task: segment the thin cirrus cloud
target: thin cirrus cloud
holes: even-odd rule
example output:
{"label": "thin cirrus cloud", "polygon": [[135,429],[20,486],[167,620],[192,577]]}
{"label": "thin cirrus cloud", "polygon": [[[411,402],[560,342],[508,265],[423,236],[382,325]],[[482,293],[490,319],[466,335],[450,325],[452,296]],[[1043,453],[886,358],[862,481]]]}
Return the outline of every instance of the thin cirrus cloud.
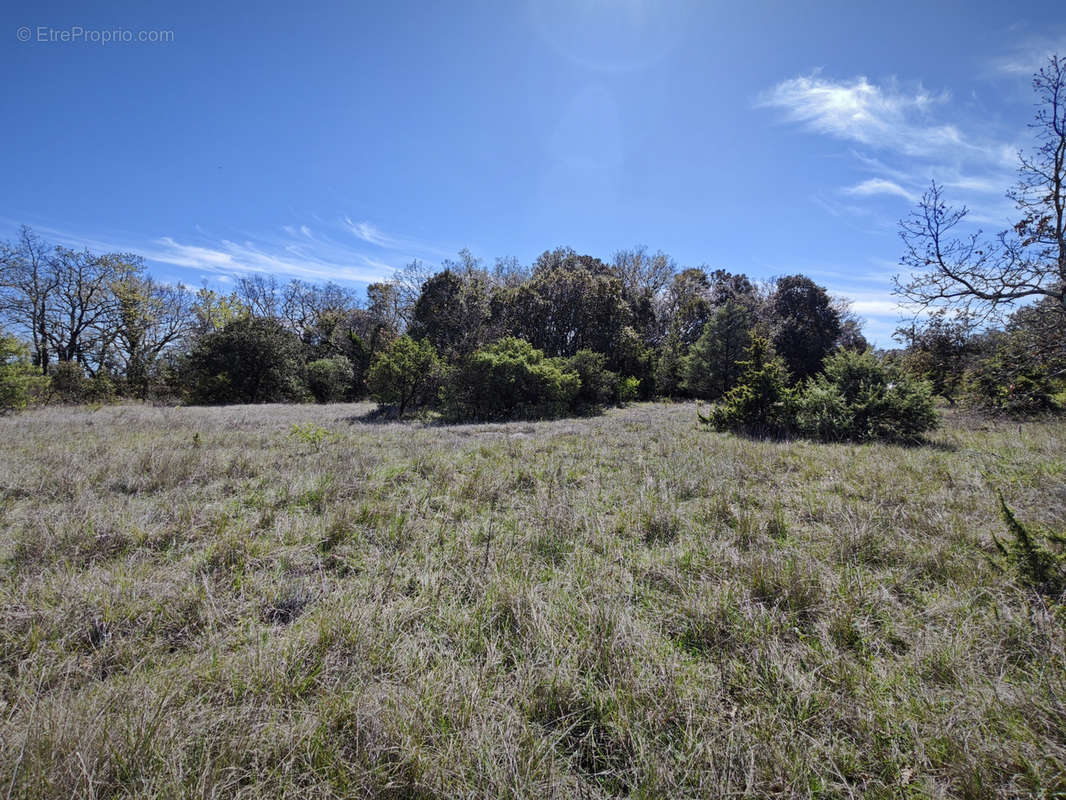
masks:
{"label": "thin cirrus cloud", "polygon": [[349,282],[371,282],[383,279],[392,273],[392,266],[381,262],[373,262],[363,257],[354,257],[344,263],[294,250],[284,250],[279,253],[272,253],[251,242],[241,243],[225,240],[211,247],[181,243],[170,237],[163,237],[155,241],[155,248],[140,251],[150,261],[226,276],[259,272],[304,279]]}
{"label": "thin cirrus cloud", "polygon": [[[170,267],[171,279],[187,282],[208,279],[223,283],[235,277],[251,273],[265,273],[311,281],[332,281],[344,283],[370,283],[388,279],[410,261],[439,253],[438,248],[410,239],[386,234],[369,223],[363,223],[368,238],[352,242],[347,218],[334,223],[319,221],[314,228],[306,224],[284,225],[274,233],[234,236],[214,235],[196,225],[195,234],[169,235],[146,239],[122,232],[89,237],[45,223],[35,223],[30,227],[47,240],[76,249],[86,247],[93,251],[134,253],[150,263]],[[0,221],[15,229],[17,222],[4,219]]]}
{"label": "thin cirrus cloud", "polygon": [[[962,114],[948,91],[930,91],[918,82],[905,89],[895,79],[880,85],[864,77],[837,80],[815,73],[783,80],[759,96],[756,106],[779,111],[785,120],[811,132],[853,144],[849,151],[857,169],[874,176],[836,189],[837,193],[853,198],[895,198],[913,206],[932,179],[955,191],[957,202],[978,201],[986,210],[980,222],[1004,222],[1008,207],[1000,202],[990,202],[989,193],[1001,194],[1010,185],[1016,164],[1017,147],[1012,143],[968,131]],[[864,214],[861,206],[841,204],[826,199],[821,204],[836,213]]]}
{"label": "thin cirrus cloud", "polygon": [[891,180],[880,178],[874,178],[865,180],[854,186],[847,187],[842,190],[844,194],[862,197],[877,195],[892,195],[900,197],[912,203],[917,200],[917,195]]}
{"label": "thin cirrus cloud", "polygon": [[381,231],[369,222],[353,222],[349,217],[345,217],[345,224],[349,231],[362,241],[384,248],[392,248],[397,246],[400,242],[395,238],[387,235]]}
{"label": "thin cirrus cloud", "polygon": [[449,252],[434,245],[412,238],[390,234],[383,231],[368,221],[354,221],[349,217],[344,217],[344,227],[359,240],[385,250],[436,256],[447,256]]}
{"label": "thin cirrus cloud", "polygon": [[183,268],[218,274],[233,274],[260,272],[303,279],[366,283],[388,278],[403,262],[402,256],[381,258],[368,254],[327,234],[314,231],[306,225],[283,227],[284,237],[259,237],[255,240],[236,241],[226,238],[204,242],[182,242],[171,236],[161,237],[141,252],[150,260]]}
{"label": "thin cirrus cloud", "polygon": [[1049,55],[1053,53],[1066,54],[1066,30],[1055,33],[1044,32],[1025,36],[1015,43],[1006,54],[992,59],[991,63],[992,71],[1004,75],[1026,78],[1032,75],[1042,67],[1047,65]]}
{"label": "thin cirrus cloud", "polygon": [[924,119],[934,107],[950,100],[949,93],[931,93],[920,87],[910,94],[891,87],[884,88],[872,83],[864,76],[848,81],[836,81],[814,74],[784,80],[760,96],[757,105],[784,111],[787,119],[801,124],[813,131],[870,146],[887,147],[907,155],[930,156],[948,147],[964,146],[965,142],[958,128],[951,124],[932,125]]}

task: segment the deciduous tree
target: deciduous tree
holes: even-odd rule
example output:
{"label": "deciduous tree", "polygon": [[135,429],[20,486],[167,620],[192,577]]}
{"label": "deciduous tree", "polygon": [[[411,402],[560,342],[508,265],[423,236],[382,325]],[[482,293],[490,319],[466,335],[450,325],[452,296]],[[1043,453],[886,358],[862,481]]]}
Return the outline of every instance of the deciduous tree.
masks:
{"label": "deciduous tree", "polygon": [[1061,306],[1066,305],[1066,59],[1053,54],[1032,79],[1039,106],[1033,126],[1037,145],[1033,153],[1019,153],[1018,182],[1007,194],[1014,201],[1020,217],[1014,227],[990,239],[979,231],[959,234],[968,212],[966,208],[952,208],[946,201],[943,187],[935,183],[923,196],[916,211],[899,225],[905,251],[900,263],[910,271],[896,278],[896,292],[920,311],[932,307],[950,307],[964,312],[978,324],[997,318],[1003,307],[1028,298],[1048,297]]}

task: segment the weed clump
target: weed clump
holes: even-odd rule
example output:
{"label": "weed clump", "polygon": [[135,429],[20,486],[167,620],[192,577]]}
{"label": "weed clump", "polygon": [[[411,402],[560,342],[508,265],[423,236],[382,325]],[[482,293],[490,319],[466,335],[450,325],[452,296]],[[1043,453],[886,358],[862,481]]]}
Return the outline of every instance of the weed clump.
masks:
{"label": "weed clump", "polygon": [[319,452],[324,442],[334,437],[336,435],[322,427],[309,423],[305,424],[294,424],[290,430],[290,436],[295,439],[305,444],[314,452]]}
{"label": "weed clump", "polygon": [[1007,566],[1014,570],[1025,585],[1039,593],[1054,598],[1061,598],[1066,591],[1066,536],[1056,533],[1031,530],[1020,523],[1004,500],[1003,495],[999,493],[999,511],[1012,540],[1005,544],[992,534],[993,541],[1000,558],[1000,567]]}

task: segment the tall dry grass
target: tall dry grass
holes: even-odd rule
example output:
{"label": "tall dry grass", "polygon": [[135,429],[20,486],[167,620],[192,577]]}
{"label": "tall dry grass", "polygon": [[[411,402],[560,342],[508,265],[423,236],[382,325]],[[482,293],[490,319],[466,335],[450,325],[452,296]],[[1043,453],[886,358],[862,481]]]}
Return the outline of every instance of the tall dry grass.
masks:
{"label": "tall dry grass", "polygon": [[0,791],[6,797],[919,797],[1062,796],[1066,787],[1066,613],[990,562],[999,488],[1023,521],[1063,528],[1066,517],[1066,424],[980,424],[955,418],[925,447],[759,442],[698,430],[692,405],[638,405],[593,419],[452,427],[361,423],[368,406],[47,409],[0,421]]}

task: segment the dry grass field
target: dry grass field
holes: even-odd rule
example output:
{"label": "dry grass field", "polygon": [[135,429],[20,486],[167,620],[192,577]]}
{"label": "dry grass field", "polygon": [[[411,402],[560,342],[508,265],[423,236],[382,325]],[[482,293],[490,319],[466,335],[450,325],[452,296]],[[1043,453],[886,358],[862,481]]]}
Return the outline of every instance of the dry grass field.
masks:
{"label": "dry grass field", "polygon": [[367,424],[368,405],[160,408],[133,406],[43,410],[0,420],[0,798],[315,797],[397,798],[998,797],[1066,795],[1066,612],[994,563],[991,535],[1006,531],[996,509],[998,489],[1023,522],[1066,529],[1066,423],[992,424],[950,417],[925,447],[753,441],[698,429],[693,405],[643,404],[587,419],[477,426]]}

